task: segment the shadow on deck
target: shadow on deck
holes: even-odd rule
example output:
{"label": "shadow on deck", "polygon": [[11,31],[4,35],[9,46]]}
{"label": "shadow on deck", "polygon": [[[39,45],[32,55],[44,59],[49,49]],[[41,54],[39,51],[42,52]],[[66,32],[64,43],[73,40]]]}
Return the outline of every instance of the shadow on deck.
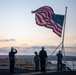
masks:
{"label": "shadow on deck", "polygon": [[0,75],[76,75],[76,71],[55,71],[49,70],[45,72],[47,73],[42,73],[39,71],[40,72],[36,72],[33,70],[29,70],[19,69],[15,69],[15,73],[14,74],[10,74],[8,69],[0,69]]}

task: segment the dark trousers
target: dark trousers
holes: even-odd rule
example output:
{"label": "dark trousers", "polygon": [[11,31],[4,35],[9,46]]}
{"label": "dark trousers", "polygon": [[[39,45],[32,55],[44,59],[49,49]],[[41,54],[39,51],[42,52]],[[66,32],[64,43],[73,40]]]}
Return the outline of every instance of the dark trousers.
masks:
{"label": "dark trousers", "polygon": [[35,71],[39,71],[39,62],[35,62]]}
{"label": "dark trousers", "polygon": [[13,72],[14,72],[15,60],[14,59],[10,59],[10,70],[8,71]]}
{"label": "dark trousers", "polygon": [[62,70],[62,61],[58,61],[57,64],[57,68],[58,70]]}
{"label": "dark trousers", "polygon": [[41,72],[46,72],[45,65],[46,67],[46,60],[41,60],[40,63],[41,68]]}

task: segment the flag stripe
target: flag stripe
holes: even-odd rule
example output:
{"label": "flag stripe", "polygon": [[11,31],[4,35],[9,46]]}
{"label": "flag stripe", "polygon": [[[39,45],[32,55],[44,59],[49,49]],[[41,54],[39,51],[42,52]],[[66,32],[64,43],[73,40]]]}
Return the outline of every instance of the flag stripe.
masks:
{"label": "flag stripe", "polygon": [[[39,26],[44,26],[53,30],[54,33],[56,33],[57,35],[61,37],[61,34],[62,34],[62,27],[63,25],[61,25],[59,23],[63,24],[62,22],[63,22],[63,18],[61,18],[61,16],[60,15],[54,15],[54,17],[53,17],[54,12],[53,9],[50,7],[49,6],[44,6],[32,12],[32,13],[35,13],[35,20],[36,20],[36,24],[38,24]],[[62,21],[60,22],[61,19],[62,19]],[[57,23],[57,20],[59,23]],[[56,19],[59,19],[59,20]],[[55,16],[57,16],[55,17]],[[54,18],[52,19],[52,18]],[[58,18],[57,17],[58,17]],[[59,19],[60,18],[60,19]],[[55,23],[56,22],[56,23]]]}
{"label": "flag stripe", "polygon": [[[36,19],[37,17],[36,21],[38,25],[42,25],[43,23],[43,27],[45,24],[46,26],[47,27],[46,23],[47,24],[46,21],[44,19],[44,17],[42,20],[42,16],[38,14],[36,14]],[[52,25],[53,26],[57,29],[55,30],[62,31],[62,27],[58,24],[55,25],[51,22],[50,21],[49,27]],[[44,24],[43,20],[44,22],[45,21],[45,22]],[[38,19],[38,20],[37,21],[37,19]],[[51,24],[51,25],[50,26],[50,24]]]}

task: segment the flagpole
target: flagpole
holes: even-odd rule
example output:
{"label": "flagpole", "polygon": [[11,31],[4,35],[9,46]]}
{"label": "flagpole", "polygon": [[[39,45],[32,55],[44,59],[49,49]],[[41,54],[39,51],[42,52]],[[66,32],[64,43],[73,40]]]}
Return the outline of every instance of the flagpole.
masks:
{"label": "flagpole", "polygon": [[[62,41],[62,54],[64,51],[64,59],[66,64],[68,64],[66,62],[65,51],[64,46],[64,42],[65,30],[66,20],[67,12],[67,8],[66,6],[65,13],[65,14],[63,26],[63,30]],[[67,70],[67,66],[66,65],[66,70]]]}

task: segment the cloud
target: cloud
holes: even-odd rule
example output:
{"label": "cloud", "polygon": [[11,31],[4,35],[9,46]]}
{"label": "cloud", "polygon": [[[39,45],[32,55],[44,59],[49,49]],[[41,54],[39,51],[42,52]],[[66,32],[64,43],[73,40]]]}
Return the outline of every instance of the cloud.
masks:
{"label": "cloud", "polygon": [[29,45],[25,43],[26,44],[21,44],[24,46]]}
{"label": "cloud", "polygon": [[9,52],[9,47],[2,47],[4,48],[0,48],[0,54],[3,53],[4,54],[8,54]]}
{"label": "cloud", "polygon": [[[26,47],[22,46],[18,46],[16,47],[17,46],[13,47],[16,48],[18,52],[17,55],[34,55],[34,53],[36,50],[39,54],[39,50],[40,51],[42,46],[34,46],[28,47],[24,46]],[[76,47],[65,47],[66,56],[67,55],[71,55],[69,56],[73,55],[71,56],[76,56]],[[46,51],[47,51],[47,54],[49,55],[53,54],[52,53],[56,48],[56,46],[44,46]],[[2,47],[4,48],[0,48],[0,56],[2,54],[6,54],[6,56],[9,52],[11,47]],[[57,50],[56,51],[53,55],[56,55],[59,49]]]}
{"label": "cloud", "polygon": [[0,39],[0,42],[6,42],[17,41],[15,39]]}
{"label": "cloud", "polygon": [[76,43],[73,45],[76,46]]}

